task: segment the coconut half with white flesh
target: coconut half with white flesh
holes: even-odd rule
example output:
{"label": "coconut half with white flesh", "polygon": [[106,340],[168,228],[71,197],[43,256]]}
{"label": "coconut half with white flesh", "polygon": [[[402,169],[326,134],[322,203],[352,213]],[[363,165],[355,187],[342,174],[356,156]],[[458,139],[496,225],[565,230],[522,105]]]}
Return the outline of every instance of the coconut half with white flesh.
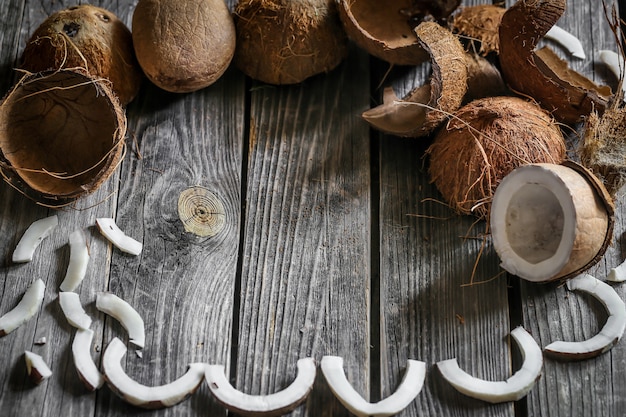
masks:
{"label": "coconut half with white flesh", "polygon": [[33,317],[40,307],[44,297],[45,285],[41,279],[36,279],[26,291],[17,306],[0,317],[0,338],[8,334]]}
{"label": "coconut half with white flesh", "polygon": [[90,391],[93,391],[100,388],[104,383],[104,377],[98,369],[91,355],[91,349],[94,332],[90,329],[77,329],[72,344],[72,353],[75,366],[80,379]]}
{"label": "coconut half with white flesh", "polygon": [[31,261],[37,248],[43,240],[45,238],[51,234],[58,224],[58,215],[53,215],[33,222],[27,229],[21,238],[12,255],[12,261],[15,263],[23,263]]}
{"label": "coconut half with white flesh", "polygon": [[139,383],[128,376],[120,364],[127,351],[126,347],[121,340],[114,338],[105,349],[102,360],[102,368],[107,383],[116,394],[129,403],[136,406],[149,409],[156,409],[173,406],[183,401],[196,391],[204,379],[206,364],[200,363],[192,363],[184,375],[174,381],[164,385],[156,386],[147,386]]}
{"label": "coconut half with white flesh", "polygon": [[567,281],[567,288],[571,291],[579,290],[590,294],[603,304],[609,316],[601,330],[594,336],[583,341],[556,341],[545,347],[544,351],[551,356],[561,359],[570,360],[578,360],[596,357],[612,348],[621,338],[626,327],[626,307],[624,302],[612,287],[588,274],[583,274]]}
{"label": "coconut half with white flesh", "polygon": [[235,389],[226,378],[223,365],[207,365],[205,377],[211,392],[217,401],[230,411],[238,414],[252,416],[277,416],[285,414],[293,410],[300,404],[305,401],[314,384],[316,373],[315,361],[311,358],[304,358],[297,361],[298,373],[293,382],[286,388],[276,393],[265,395],[250,395]]}
{"label": "coconut half with white flesh", "polygon": [[414,400],[422,389],[426,373],[426,366],[424,362],[413,360],[408,360],[404,377],[394,393],[390,396],[376,403],[371,403],[367,401],[355,390],[346,377],[343,367],[343,358],[335,356],[323,356],[321,363],[321,369],[331,390],[343,405],[352,413],[359,417],[376,416],[382,417],[394,415],[400,412]]}
{"label": "coconut half with white flesh", "polygon": [[52,375],[52,371],[41,356],[30,351],[25,351],[25,361],[28,375],[35,384],[40,384]]}
{"label": "coconut half with white flesh", "polygon": [[82,306],[79,295],[73,292],[61,292],[59,295],[59,303],[64,314],[68,322],[74,327],[80,329],[87,329],[90,327],[92,320],[86,313]]}
{"label": "coconut half with white flesh", "polygon": [[507,271],[529,281],[540,282],[570,278],[583,272],[599,261],[611,241],[614,222],[614,208],[612,200],[602,183],[587,169],[568,160],[561,165],[540,163],[521,166],[505,177],[495,191],[490,214],[490,225],[494,247],[500,258],[502,267]]}
{"label": "coconut half with white flesh", "polygon": [[123,252],[133,255],[139,255],[142,250],[142,243],[125,234],[117,225],[113,218],[96,218],[96,224],[101,233],[115,246]]}
{"label": "coconut half with white flesh", "polygon": [[437,366],[444,378],[460,392],[470,397],[493,403],[498,403],[510,401],[516,401],[526,396],[535,384],[536,380],[540,377],[543,364],[543,358],[541,349],[531,335],[523,327],[518,327],[511,331],[511,335],[518,345],[523,357],[523,366],[505,381],[491,381],[480,379],[470,375],[460,368],[455,358],[438,362]]}
{"label": "coconut half with white flesh", "polygon": [[106,292],[101,292],[97,294],[96,303],[96,308],[118,320],[123,327],[127,330],[130,342],[139,348],[143,348],[145,343],[145,337],[144,322],[140,314],[127,302],[112,293]]}
{"label": "coconut half with white flesh", "polygon": [[82,230],[76,230],[70,234],[69,238],[70,254],[69,262],[65,277],[60,286],[61,291],[73,291],[78,287],[85,277],[89,260],[90,259],[89,248],[85,234]]}

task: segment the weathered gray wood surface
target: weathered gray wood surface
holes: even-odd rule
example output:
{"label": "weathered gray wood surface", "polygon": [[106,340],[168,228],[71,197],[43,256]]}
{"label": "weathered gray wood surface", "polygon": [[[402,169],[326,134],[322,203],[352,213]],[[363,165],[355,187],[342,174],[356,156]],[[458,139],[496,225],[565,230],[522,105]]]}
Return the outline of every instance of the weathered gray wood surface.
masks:
{"label": "weathered gray wood surface", "polygon": [[[518,362],[506,336],[513,327],[524,324],[542,346],[556,339],[579,340],[596,332],[605,316],[596,302],[555,285],[530,285],[500,273],[499,260],[487,242],[474,275],[473,269],[482,247],[485,224],[451,213],[426,176],[425,141],[399,139],[371,131],[358,115],[380,99],[381,86],[392,84],[400,95],[429,78],[429,65],[386,72],[386,65],[352,46],[347,60],[334,71],[294,86],[274,87],[249,80],[233,67],[216,84],[198,92],[179,95],[164,92],[146,82],[138,98],[128,108],[128,151],[120,170],[93,195],[79,201],[75,209],[60,210],[58,232],[43,241],[33,262],[16,266],[9,261],[16,242],[30,223],[53,212],[31,202],[2,182],[0,188],[0,315],[14,307],[34,276],[47,282],[44,306],[35,318],[0,341],[0,415],[19,416],[98,415],[226,415],[204,386],[188,400],[170,409],[146,412],[126,404],[106,387],[89,394],[76,376],[69,347],[74,333],[62,315],[56,299],[69,256],[68,234],[78,228],[86,229],[91,251],[90,271],[78,291],[97,332],[92,353],[96,361],[112,337],[128,340],[120,324],[95,310],[95,293],[109,290],[135,306],[145,319],[147,340],[142,359],[129,350],[124,366],[129,374],[147,386],[167,383],[183,373],[188,363],[198,361],[225,365],[232,384],[249,394],[268,394],[286,387],[295,377],[297,358],[342,355],[348,379],[363,397],[373,402],[392,394],[402,378],[408,358],[428,363],[425,388],[401,415],[412,416],[621,416],[626,414],[626,350],[623,343],[596,359],[569,364],[546,359],[543,376],[527,398],[515,404],[490,405],[459,394],[441,378],[433,363],[455,356],[466,371],[486,379],[506,379]],[[13,69],[30,34],[47,15],[75,3],[65,0],[7,0],[0,2],[0,88],[3,95],[17,78]],[[616,85],[616,81],[597,61],[597,50],[615,47],[598,0],[573,0],[559,25],[576,34],[588,50],[588,60],[571,60],[573,68],[598,81]],[[201,238],[185,231],[177,212],[179,193],[196,185],[212,192],[225,207],[225,227],[215,237]],[[122,229],[145,244],[141,257],[131,257],[111,248],[93,227],[96,217],[114,217]],[[292,415],[347,416],[351,414],[334,398],[320,373],[310,397]],[[23,350],[32,350],[46,358],[55,375],[37,388],[26,379]],[[601,263],[591,271],[600,278],[623,259],[623,201],[619,199],[615,242]],[[129,27],[136,0],[101,0],[92,3],[114,11]],[[44,335],[48,343],[34,345]]]}

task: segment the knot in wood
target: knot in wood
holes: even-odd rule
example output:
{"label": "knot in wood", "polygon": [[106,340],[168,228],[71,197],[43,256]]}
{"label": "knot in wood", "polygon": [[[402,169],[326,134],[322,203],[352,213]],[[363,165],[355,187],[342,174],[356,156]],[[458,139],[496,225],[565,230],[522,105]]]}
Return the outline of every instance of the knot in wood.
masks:
{"label": "knot in wood", "polygon": [[225,210],[223,205],[216,195],[212,193],[206,188],[199,186],[194,186],[186,189],[181,192],[178,202],[178,213],[186,231],[202,237],[211,237],[217,235],[224,227],[226,220]]}

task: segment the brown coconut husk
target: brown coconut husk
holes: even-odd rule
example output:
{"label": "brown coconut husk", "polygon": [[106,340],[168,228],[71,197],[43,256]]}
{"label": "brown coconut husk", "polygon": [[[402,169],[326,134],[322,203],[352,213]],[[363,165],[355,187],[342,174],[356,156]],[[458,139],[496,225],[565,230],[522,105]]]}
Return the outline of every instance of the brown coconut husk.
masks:
{"label": "brown coconut husk", "polygon": [[403,137],[420,137],[428,135],[436,129],[449,115],[460,107],[467,90],[468,68],[465,58],[466,54],[457,37],[452,34],[448,29],[434,22],[423,22],[414,30],[422,48],[427,51],[431,59],[432,75],[428,83],[414,89],[402,99],[398,98],[390,87],[385,89],[382,104],[363,113],[362,117],[375,128],[380,131]]}
{"label": "brown coconut husk", "polygon": [[472,101],[455,112],[448,123],[440,129],[427,151],[430,158],[429,172],[430,178],[450,206],[460,214],[472,214],[480,218],[486,218],[489,212],[490,203],[496,188],[502,179],[515,168],[523,164],[543,162],[558,164],[565,159],[566,148],[561,131],[551,116],[534,103],[519,98],[505,96],[503,97],[488,97]]}
{"label": "brown coconut husk", "polygon": [[49,16],[35,31],[27,43],[22,56],[21,69],[35,73],[52,69],[71,68],[82,68],[96,78],[105,78],[111,81],[113,91],[117,94],[122,105],[128,104],[138,93],[144,76],[135,56],[131,32],[119,18],[108,10],[89,5],[80,5],[61,10]]}
{"label": "brown coconut husk", "polygon": [[335,0],[312,0],[302,1],[280,0],[240,0],[235,9],[235,21],[237,33],[237,43],[234,60],[235,65],[243,72],[251,78],[271,84],[295,84],[315,75],[329,72],[338,66],[347,54],[347,38],[339,19]]}
{"label": "brown coconut husk", "polygon": [[467,89],[463,102],[467,103],[478,98],[491,97],[510,95],[510,91],[507,87],[498,68],[494,64],[484,57],[476,53],[471,52],[467,52],[465,58],[467,66]]}
{"label": "brown coconut husk", "polygon": [[610,87],[597,85],[580,74],[569,68],[566,62],[560,59],[547,47],[539,51],[535,51],[538,42],[558,20],[564,12],[566,0],[545,1],[541,0],[520,0],[504,12],[500,25],[499,34],[500,65],[504,79],[512,90],[537,100],[542,107],[549,111],[560,121],[567,124],[574,124],[593,111],[603,112],[612,93]]}
{"label": "brown coconut husk", "polygon": [[61,206],[96,190],[113,172],[120,162],[123,153],[126,128],[126,118],[122,108],[106,80],[94,78],[79,68],[24,75],[3,100],[0,106],[0,171],[5,180],[33,200],[48,206]]}
{"label": "brown coconut husk", "polygon": [[499,26],[506,9],[498,5],[486,4],[462,7],[452,16],[450,24],[453,32],[464,38],[468,39],[470,44],[483,56],[492,53],[498,54],[499,50]]}

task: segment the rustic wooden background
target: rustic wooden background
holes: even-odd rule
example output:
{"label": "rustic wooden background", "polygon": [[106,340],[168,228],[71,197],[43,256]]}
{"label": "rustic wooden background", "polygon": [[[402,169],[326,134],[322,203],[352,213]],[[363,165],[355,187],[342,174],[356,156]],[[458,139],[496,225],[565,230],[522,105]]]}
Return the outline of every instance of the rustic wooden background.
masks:
{"label": "rustic wooden background", "polygon": [[[484,240],[485,224],[451,213],[427,178],[424,151],[428,141],[395,138],[371,131],[358,115],[379,101],[383,85],[393,85],[400,95],[429,78],[429,65],[392,69],[352,45],[347,59],[334,71],[293,86],[275,87],[249,80],[233,67],[214,86],[189,94],[169,94],[146,82],[138,98],[128,106],[128,152],[119,170],[100,190],[71,207],[58,211],[60,227],[40,245],[34,262],[15,266],[10,260],[13,249],[27,226],[53,212],[30,201],[2,182],[0,188],[0,314],[13,308],[35,276],[47,283],[43,307],[34,319],[0,340],[0,416],[210,416],[227,414],[224,408],[214,402],[206,386],[181,405],[158,411],[144,411],[128,405],[106,387],[89,394],[77,377],[69,350],[74,331],[63,317],[56,297],[69,258],[68,235],[77,228],[86,229],[91,251],[90,269],[79,290],[87,311],[94,319],[96,361],[111,337],[127,338],[119,324],[95,310],[95,293],[109,289],[136,307],[145,320],[147,338],[143,358],[126,355],[126,372],[146,385],[160,385],[180,376],[190,361],[224,364],[235,387],[250,394],[268,394],[282,389],[295,378],[297,358],[342,355],[348,378],[357,391],[374,403],[394,392],[409,358],[428,363],[425,388],[401,416],[625,416],[626,408],[626,346],[623,342],[599,358],[567,364],[546,358],[543,375],[526,399],[494,406],[461,395],[443,380],[433,363],[456,356],[461,367],[479,378],[506,379],[519,363],[517,350],[509,345],[508,332],[522,323],[543,347],[556,339],[579,340],[595,334],[607,316],[597,301],[555,285],[532,285],[502,274],[488,239],[474,275],[472,271]],[[78,2],[65,0],[1,0],[0,5],[0,92],[4,95],[16,80],[15,66],[30,34],[49,14]],[[597,59],[599,49],[616,49],[600,0],[572,0],[558,25],[579,36],[589,57],[571,61],[571,66],[592,79],[616,87],[617,81]],[[225,227],[214,237],[202,238],[186,232],[176,210],[180,193],[192,186],[204,187],[216,196],[225,208]],[[93,227],[96,217],[114,217],[121,228],[144,243],[142,255],[133,258],[113,249]],[[351,415],[331,394],[320,371],[312,394],[293,414],[313,417]],[[615,240],[602,261],[590,271],[601,279],[625,258],[623,198],[618,200]],[[23,350],[40,353],[53,369],[53,377],[36,387],[26,379]],[[104,0],[91,2],[117,14],[129,27],[136,0]],[[624,285],[614,285],[621,297],[626,297]],[[569,60],[567,53],[553,44],[558,53]],[[46,345],[34,344],[41,337],[47,337]]]}

